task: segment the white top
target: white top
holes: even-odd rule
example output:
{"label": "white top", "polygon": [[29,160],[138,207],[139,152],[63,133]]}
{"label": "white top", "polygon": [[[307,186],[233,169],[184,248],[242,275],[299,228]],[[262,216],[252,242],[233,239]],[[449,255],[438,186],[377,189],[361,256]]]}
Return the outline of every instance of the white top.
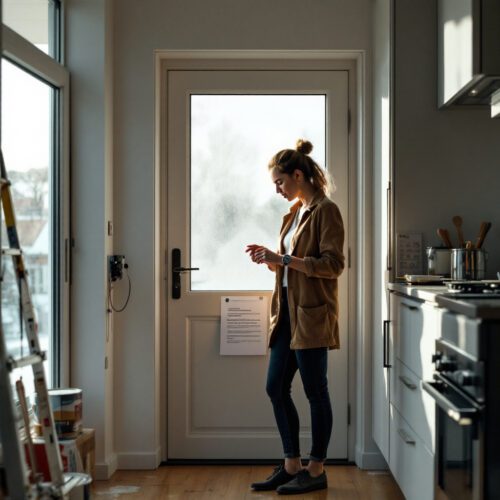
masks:
{"label": "white top", "polygon": [[[303,204],[298,211],[288,231],[283,239],[283,243],[285,250],[285,254],[290,254],[290,248],[291,240],[298,226],[306,209]],[[288,266],[284,266],[284,271],[282,283],[284,287],[288,286]]]}

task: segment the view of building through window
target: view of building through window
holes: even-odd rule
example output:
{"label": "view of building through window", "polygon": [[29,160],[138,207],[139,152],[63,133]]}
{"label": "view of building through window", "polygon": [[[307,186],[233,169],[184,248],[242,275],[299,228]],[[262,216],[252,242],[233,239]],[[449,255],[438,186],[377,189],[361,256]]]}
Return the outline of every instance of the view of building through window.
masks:
{"label": "view of building through window", "polygon": [[[52,327],[51,310],[51,253],[50,236],[51,232],[50,213],[51,194],[49,188],[50,170],[52,161],[51,103],[53,88],[3,59],[2,64],[2,150],[11,187],[19,237],[25,260],[33,303],[36,312],[41,349],[48,352],[48,360],[50,364]],[[11,257],[4,256],[2,260],[2,321],[9,353],[17,357],[28,354],[28,346],[20,312],[20,300]],[[8,242],[2,210],[2,246],[8,246]],[[32,377],[27,375],[24,379],[28,391],[32,390]],[[51,378],[51,370],[47,370],[49,385]],[[26,367],[24,371],[31,373],[31,367]]]}

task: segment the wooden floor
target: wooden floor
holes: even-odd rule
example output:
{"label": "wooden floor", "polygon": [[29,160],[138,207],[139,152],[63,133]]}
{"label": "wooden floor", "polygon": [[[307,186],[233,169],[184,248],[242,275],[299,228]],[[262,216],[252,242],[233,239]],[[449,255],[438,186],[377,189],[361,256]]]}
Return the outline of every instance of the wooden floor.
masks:
{"label": "wooden floor", "polygon": [[[136,498],[145,500],[162,499],[226,499],[231,500],[248,499],[289,498],[285,496],[277,495],[275,491],[267,492],[254,492],[249,488],[252,482],[264,480],[273,470],[272,466],[211,466],[163,466],[155,471],[117,471],[109,481],[96,481],[92,487],[92,497],[96,500]],[[294,495],[292,498],[350,500],[404,500],[404,497],[390,474],[386,472],[371,472],[363,471],[354,466],[326,466],[329,485],[328,490],[301,495]]]}

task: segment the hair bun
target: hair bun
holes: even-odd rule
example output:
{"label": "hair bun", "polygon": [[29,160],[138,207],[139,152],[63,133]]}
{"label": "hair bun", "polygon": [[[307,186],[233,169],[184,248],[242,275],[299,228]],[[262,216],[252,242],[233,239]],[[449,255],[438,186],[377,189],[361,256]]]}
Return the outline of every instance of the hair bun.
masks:
{"label": "hair bun", "polygon": [[296,150],[301,153],[307,155],[312,151],[313,147],[312,143],[308,141],[303,139],[299,139],[296,144]]}

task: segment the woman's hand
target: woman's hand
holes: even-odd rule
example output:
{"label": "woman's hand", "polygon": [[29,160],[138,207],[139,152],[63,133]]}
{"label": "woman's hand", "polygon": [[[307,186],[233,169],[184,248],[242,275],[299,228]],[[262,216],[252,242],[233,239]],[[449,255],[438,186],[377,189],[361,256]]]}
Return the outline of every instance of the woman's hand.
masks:
{"label": "woman's hand", "polygon": [[261,245],[252,244],[247,246],[246,251],[250,256],[253,262],[260,264],[264,263],[270,265],[281,264],[281,256],[278,254]]}

